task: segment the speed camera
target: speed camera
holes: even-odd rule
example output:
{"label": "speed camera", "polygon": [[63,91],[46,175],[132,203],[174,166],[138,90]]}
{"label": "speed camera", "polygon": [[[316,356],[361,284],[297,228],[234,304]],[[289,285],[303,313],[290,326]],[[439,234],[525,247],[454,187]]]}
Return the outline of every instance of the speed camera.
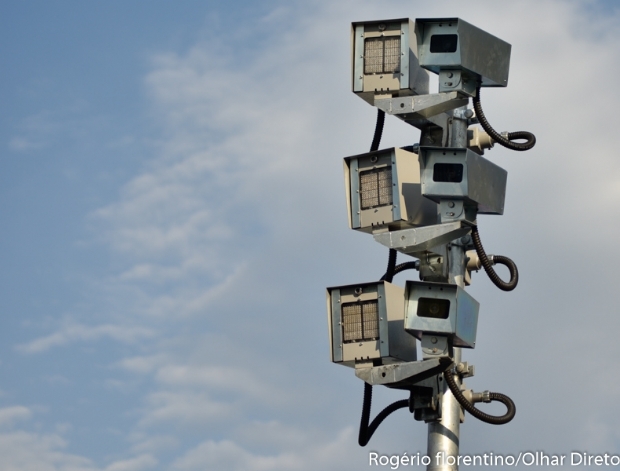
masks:
{"label": "speed camera", "polygon": [[470,96],[474,95],[478,85],[485,87],[507,87],[511,49],[511,45],[459,18],[437,18],[435,19],[416,19],[415,32],[417,37],[419,62],[422,67],[439,75],[439,92],[458,91]]}
{"label": "speed camera", "polygon": [[401,19],[361,22],[352,23],[351,35],[352,57],[352,88],[354,92],[373,106],[375,97],[421,95],[427,94],[429,90],[429,80],[428,73],[420,67],[417,57],[417,39],[412,21],[406,18]]}
{"label": "speed camera", "polygon": [[331,358],[333,362],[352,367],[357,363],[365,363],[388,364],[398,362],[416,360],[416,349],[415,338],[406,332],[403,326],[405,305],[403,288],[384,281],[327,288],[327,303]]}
{"label": "speed camera", "polygon": [[369,233],[381,229],[388,229],[392,230],[437,224],[437,204],[422,196],[420,178],[420,166],[417,154],[398,148],[389,148],[368,153],[348,157],[344,159],[345,186],[350,228]]}

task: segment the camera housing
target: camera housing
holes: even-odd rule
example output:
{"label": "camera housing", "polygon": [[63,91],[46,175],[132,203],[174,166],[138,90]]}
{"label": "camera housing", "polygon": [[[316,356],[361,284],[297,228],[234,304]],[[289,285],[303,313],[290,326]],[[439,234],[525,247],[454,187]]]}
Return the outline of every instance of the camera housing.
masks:
{"label": "camera housing", "polygon": [[427,71],[420,67],[417,55],[418,50],[417,39],[412,20],[405,19],[395,19],[352,23],[351,32],[352,80],[352,91],[373,106],[375,96],[387,97],[392,96],[424,95],[429,93],[429,77]]}
{"label": "camera housing", "polygon": [[385,281],[374,282],[327,288],[327,304],[331,362],[351,367],[358,363],[389,364],[416,360],[416,339],[404,330],[404,289]]}
{"label": "camera housing", "polygon": [[424,196],[439,204],[439,214],[442,222],[449,222],[459,220],[474,222],[477,214],[503,214],[507,179],[507,172],[503,169],[470,149],[429,147],[424,146],[419,149],[421,168],[421,191]]}
{"label": "camera housing", "polygon": [[475,348],[479,307],[479,303],[463,289],[456,285],[444,283],[406,281],[405,296],[406,300],[404,325],[407,332],[419,339],[428,334],[434,334],[448,338],[452,346],[456,347]]}
{"label": "camera housing", "polygon": [[420,174],[420,165],[417,154],[398,148],[389,148],[344,158],[344,169],[345,187],[350,228],[370,233],[376,230],[386,228],[393,230],[437,224],[437,204],[422,196]]}
{"label": "camera housing", "polygon": [[488,87],[506,87],[508,82],[511,48],[510,44],[482,30],[459,18],[436,18],[432,19],[415,19],[415,33],[417,37],[419,62],[422,67],[439,75],[439,92],[457,91],[474,97],[477,86]]}

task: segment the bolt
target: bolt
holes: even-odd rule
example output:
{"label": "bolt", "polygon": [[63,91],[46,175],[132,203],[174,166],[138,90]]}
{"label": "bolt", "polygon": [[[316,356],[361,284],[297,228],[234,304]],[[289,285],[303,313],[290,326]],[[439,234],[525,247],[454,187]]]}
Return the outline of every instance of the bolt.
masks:
{"label": "bolt", "polygon": [[432,352],[435,353],[437,353],[438,349],[437,348],[433,348]]}
{"label": "bolt", "polygon": [[438,341],[439,340],[435,337],[432,337],[431,339],[431,343],[436,344]]}
{"label": "bolt", "polygon": [[447,74],[448,78],[451,78],[455,75],[451,72],[450,72]]}
{"label": "bolt", "polygon": [[448,212],[447,215],[451,217],[454,217],[455,215],[455,213],[453,212]]}
{"label": "bolt", "polygon": [[455,203],[451,201],[448,203],[448,205],[450,208],[454,208],[455,207]]}

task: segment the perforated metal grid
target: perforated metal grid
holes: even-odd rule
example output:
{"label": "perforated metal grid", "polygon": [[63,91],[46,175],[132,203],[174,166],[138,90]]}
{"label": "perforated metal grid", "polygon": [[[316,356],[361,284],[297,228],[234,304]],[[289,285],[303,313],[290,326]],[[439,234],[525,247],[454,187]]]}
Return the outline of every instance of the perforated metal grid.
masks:
{"label": "perforated metal grid", "polygon": [[365,41],[364,46],[364,74],[375,74],[399,72],[400,67],[401,47],[401,37],[380,37],[378,38],[370,38]]}
{"label": "perforated metal grid", "polygon": [[342,315],[343,341],[346,343],[367,340],[373,340],[379,338],[378,301],[368,301],[345,304],[342,307]]}
{"label": "perforated metal grid", "polygon": [[361,209],[367,209],[380,206],[388,205],[393,203],[392,178],[392,171],[391,167],[381,167],[383,168],[368,170],[360,172],[360,197]]}

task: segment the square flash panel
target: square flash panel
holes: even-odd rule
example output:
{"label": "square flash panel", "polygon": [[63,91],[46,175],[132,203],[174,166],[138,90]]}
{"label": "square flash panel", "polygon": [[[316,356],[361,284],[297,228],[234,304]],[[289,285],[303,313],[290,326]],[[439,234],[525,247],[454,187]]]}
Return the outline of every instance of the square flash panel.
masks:
{"label": "square flash panel", "polygon": [[422,196],[420,182],[420,167],[417,155],[399,148],[392,148],[344,158],[345,184],[350,228],[367,232],[386,227],[391,230],[397,230],[403,228],[437,224],[437,205]]}
{"label": "square flash panel", "polygon": [[379,315],[378,302],[377,300],[362,302],[355,302],[342,305],[342,316],[343,338],[344,343],[373,340],[379,339]]}
{"label": "square flash panel", "polygon": [[458,347],[474,348],[476,339],[479,303],[464,290],[456,285],[440,283],[407,281],[405,289],[406,304],[405,311],[405,329],[420,340],[423,334],[434,334],[448,337],[453,346]]}
{"label": "square flash panel", "polygon": [[380,37],[367,39],[364,43],[364,75],[379,74],[396,74],[400,73],[401,57],[401,36],[393,37]]}
{"label": "square flash panel", "polygon": [[415,338],[404,330],[404,288],[383,281],[327,288],[327,304],[331,359],[334,363],[338,363],[353,367],[358,363],[372,362],[376,364],[385,364],[416,360],[416,349]]}
{"label": "square flash panel", "polygon": [[417,41],[412,22],[408,19],[397,19],[377,21],[352,23],[352,85],[353,91],[373,106],[375,97],[378,95],[384,98],[391,96],[400,96],[423,95],[428,93],[429,74],[420,67],[417,58]]}
{"label": "square flash panel", "polygon": [[359,173],[360,184],[359,192],[361,209],[364,210],[393,204],[392,166],[387,166],[382,168],[374,168],[370,170],[364,170]]}

